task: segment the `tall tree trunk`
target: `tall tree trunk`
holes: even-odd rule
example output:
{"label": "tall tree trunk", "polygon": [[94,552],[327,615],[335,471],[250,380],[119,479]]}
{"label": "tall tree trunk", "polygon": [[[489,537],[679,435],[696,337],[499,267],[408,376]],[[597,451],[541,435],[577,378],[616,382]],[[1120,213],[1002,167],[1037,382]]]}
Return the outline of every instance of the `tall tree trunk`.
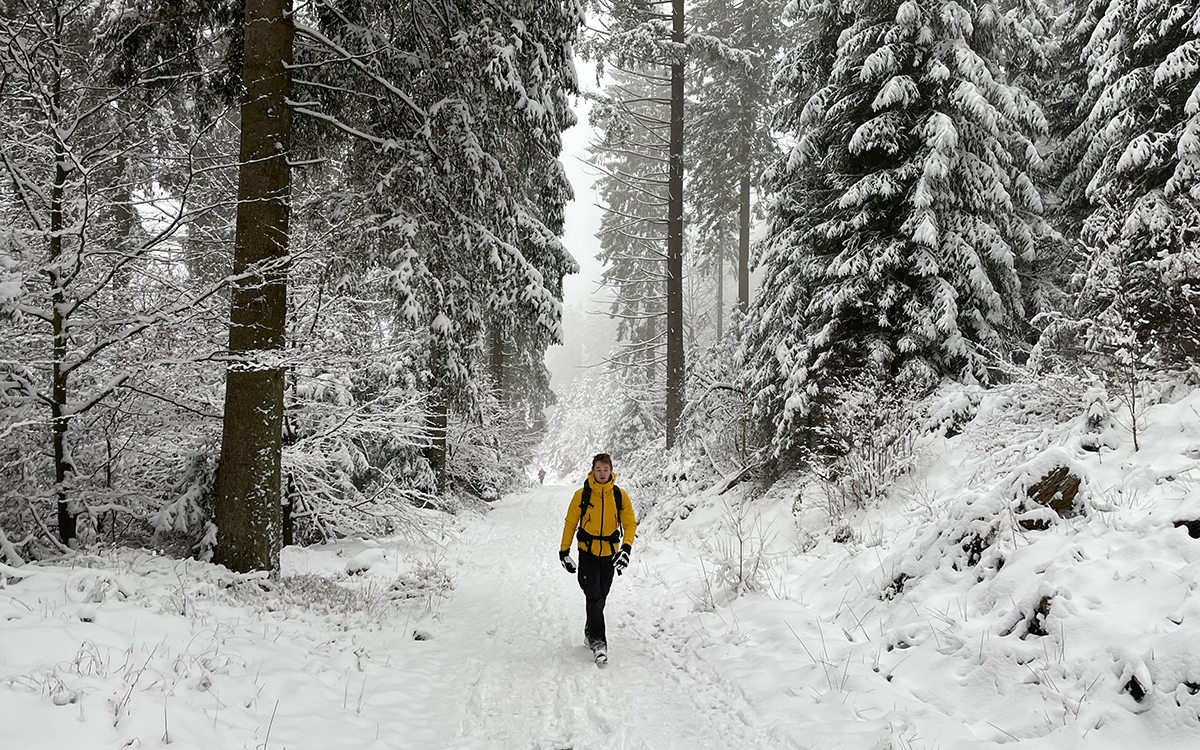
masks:
{"label": "tall tree trunk", "polygon": [[724,222],[722,221],[721,243],[718,247],[716,259],[717,263],[716,272],[716,279],[717,283],[716,294],[716,339],[718,343],[723,339],[723,272],[725,249],[723,245],[724,233]]}
{"label": "tall tree trunk", "polygon": [[[758,99],[754,76],[744,78],[742,89],[742,109],[739,193],[739,242],[738,265],[738,307],[743,316],[747,313],[749,304],[750,220],[751,180],[752,173],[751,145],[755,136],[756,122],[753,103]],[[742,14],[742,45],[746,46],[754,42],[754,4],[748,0],[743,0],[741,8]]]}
{"label": "tall tree trunk", "polygon": [[430,435],[430,443],[426,451],[426,456],[435,475],[437,492],[440,494],[445,492],[447,481],[448,447],[448,407],[443,398],[437,394],[439,389],[435,388],[430,403],[427,423]]}
{"label": "tall tree trunk", "polygon": [[[55,471],[58,532],[63,544],[70,544],[76,537],[76,519],[68,500],[66,483],[74,468],[69,461],[66,443],[70,417],[66,413],[69,373],[66,368],[67,348],[66,287],[70,271],[64,268],[63,249],[64,197],[67,172],[65,167],[66,151],[58,121],[61,110],[62,86],[62,71],[58,59],[52,84],[54,111],[51,115],[54,135],[53,150],[55,174],[50,196],[49,211],[50,224],[48,277],[53,303],[51,324],[53,357],[51,390],[52,438]],[[55,16],[55,38],[61,41],[63,19],[56,9]]]}
{"label": "tall tree trunk", "polygon": [[749,301],[750,211],[750,188],[749,159],[748,148],[744,148],[744,170],[740,178],[739,193],[739,233],[738,268],[738,307],[743,315],[747,314]]}
{"label": "tall tree trunk", "polygon": [[507,406],[509,389],[506,377],[505,355],[503,331],[499,325],[493,324],[490,331],[490,346],[489,367],[497,393],[499,403],[503,407]]}
{"label": "tall tree trunk", "polygon": [[[132,278],[132,268],[129,259],[135,249],[136,216],[133,206],[132,186],[126,174],[127,160],[124,150],[114,160],[113,173],[113,183],[110,187],[112,194],[113,218],[115,226],[115,243],[120,251],[118,262],[123,264],[121,268],[113,277],[113,288],[120,289],[127,287]],[[127,136],[126,126],[122,125],[122,138]]]}
{"label": "tall tree trunk", "polygon": [[[667,260],[667,303],[666,448],[672,448],[678,438],[685,401],[685,362],[683,320],[683,187],[684,165],[683,159],[684,141],[684,61],[681,53],[677,52],[681,57],[671,65],[671,92],[669,188]],[[681,47],[685,43],[684,12],[684,0],[672,0],[673,41]]]}
{"label": "tall tree trunk", "polygon": [[290,146],[292,114],[284,100],[289,92],[294,30],[290,0],[247,0],[245,11],[244,89],[234,261],[234,275],[246,275],[232,289],[230,336],[223,437],[216,507],[218,531],[217,561],[236,571],[277,570],[281,540],[280,464],[282,444],[284,373],[279,363],[285,341],[290,175],[287,157]]}

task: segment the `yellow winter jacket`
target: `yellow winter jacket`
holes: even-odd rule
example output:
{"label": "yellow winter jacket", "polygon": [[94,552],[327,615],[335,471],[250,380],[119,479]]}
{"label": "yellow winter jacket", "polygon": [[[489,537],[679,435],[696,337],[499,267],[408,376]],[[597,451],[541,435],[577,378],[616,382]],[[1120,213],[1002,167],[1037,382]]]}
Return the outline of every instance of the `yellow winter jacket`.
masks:
{"label": "yellow winter jacket", "polygon": [[[627,492],[619,490],[623,495],[622,509],[619,514],[614,494],[615,474],[607,483],[599,484],[590,471],[587,479],[590,490],[590,503],[581,520],[582,487],[575,492],[567,511],[560,549],[564,551],[568,550],[579,526],[586,532],[595,537],[609,536],[620,527],[622,544],[633,544],[637,523],[631,501]],[[588,545],[581,541],[576,546],[596,556],[611,556],[617,551],[618,545],[599,539],[593,539]]]}

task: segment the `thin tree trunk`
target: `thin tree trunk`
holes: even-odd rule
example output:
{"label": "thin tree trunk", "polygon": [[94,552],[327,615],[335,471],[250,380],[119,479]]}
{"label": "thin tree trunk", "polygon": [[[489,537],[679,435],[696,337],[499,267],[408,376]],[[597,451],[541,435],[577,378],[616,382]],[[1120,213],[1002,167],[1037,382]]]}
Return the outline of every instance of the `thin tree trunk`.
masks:
{"label": "thin tree trunk", "polygon": [[[738,304],[740,312],[744,315],[748,312],[749,300],[749,291],[751,179],[752,175],[751,145],[756,127],[753,102],[757,100],[753,76],[744,79],[742,90],[742,114],[739,192],[739,242],[738,265]],[[742,44],[751,44],[754,24],[754,5],[748,0],[742,0]]]}
{"label": "thin tree trunk", "polygon": [[[113,288],[120,289],[127,287],[132,277],[132,269],[127,259],[134,252],[135,240],[136,217],[133,207],[132,187],[126,175],[127,159],[123,150],[114,160],[114,184],[112,185],[113,215],[116,243],[121,252],[118,261],[126,264],[113,276]],[[121,134],[126,135],[124,125]]]}
{"label": "thin tree trunk", "polygon": [[[738,263],[738,307],[743,315],[747,314],[749,301],[750,215],[750,183],[749,164],[745,163],[739,186],[739,240]],[[744,155],[748,163],[748,148]]]}
{"label": "thin tree trunk", "polygon": [[492,325],[490,333],[490,358],[489,367],[494,381],[494,385],[497,390],[498,400],[502,407],[508,404],[508,384],[506,378],[505,355],[503,333],[500,325]]}
{"label": "thin tree trunk", "polygon": [[[678,440],[685,400],[684,384],[685,366],[683,319],[683,267],[684,85],[684,61],[681,57],[671,65],[671,100],[668,229],[667,256],[667,305],[666,448],[671,449]],[[685,44],[684,11],[684,0],[672,0],[673,40],[677,45]]]}
{"label": "thin tree trunk", "polygon": [[430,444],[425,453],[436,478],[436,490],[440,494],[445,492],[447,481],[448,445],[448,408],[444,400],[435,395],[431,400],[427,424],[430,432]]}
{"label": "thin tree trunk", "polygon": [[280,464],[282,443],[284,372],[279,363],[285,341],[290,175],[287,156],[290,145],[292,113],[284,101],[289,91],[294,29],[290,0],[247,0],[245,12],[245,38],[244,89],[234,264],[235,275],[249,274],[232,288],[229,355],[233,358],[227,373],[224,427],[216,507],[218,530],[217,561],[236,571],[277,570],[281,540]]}
{"label": "thin tree trunk", "polygon": [[723,297],[723,270],[725,250],[723,245],[724,229],[722,225],[722,244],[718,248],[716,259],[717,263],[716,272],[716,338],[717,342],[721,341],[723,337],[723,308],[724,304]]}
{"label": "thin tree trunk", "polygon": [[[65,485],[73,469],[68,459],[67,436],[70,418],[66,412],[69,374],[66,370],[67,346],[66,292],[67,276],[62,266],[65,186],[67,172],[65,167],[66,151],[58,121],[62,96],[62,70],[56,54],[56,67],[52,85],[53,112],[51,116],[55,135],[53,146],[55,174],[50,196],[49,212],[50,224],[48,277],[52,298],[52,349],[53,353],[51,390],[52,438],[55,472],[55,493],[57,504],[57,521],[60,540],[69,546],[76,537],[76,518],[70,507]],[[61,41],[63,19],[56,9],[55,16],[55,38]]]}

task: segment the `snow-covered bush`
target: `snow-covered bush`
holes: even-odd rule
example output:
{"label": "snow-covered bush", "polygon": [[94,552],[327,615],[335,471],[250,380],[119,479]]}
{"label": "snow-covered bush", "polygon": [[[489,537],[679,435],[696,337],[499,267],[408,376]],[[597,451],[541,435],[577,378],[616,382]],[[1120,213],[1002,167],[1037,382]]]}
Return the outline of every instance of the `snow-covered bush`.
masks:
{"label": "snow-covered bush", "polygon": [[182,556],[193,556],[202,561],[210,562],[216,542],[216,527],[213,521],[215,498],[216,450],[200,452],[188,457],[179,482],[172,487],[163,506],[150,518],[154,531],[153,544]]}
{"label": "snow-covered bush", "polygon": [[[706,477],[713,481],[743,470],[750,463],[756,446],[752,443],[749,399],[737,376],[738,369],[736,346],[738,336],[729,336],[703,351],[693,352],[687,386],[689,397],[684,413],[683,443],[688,453],[695,457],[695,465],[688,475],[695,480]],[[736,314],[731,324],[737,329],[742,320]]]}
{"label": "snow-covered bush", "polygon": [[481,417],[477,420],[466,419],[457,415],[452,416],[448,432],[449,457],[447,464],[447,481],[452,494],[489,501],[497,500],[503,495],[522,485],[525,480],[522,469],[530,459],[537,434],[534,426],[526,423],[520,415],[514,414],[500,401],[497,390],[487,389],[481,395]]}
{"label": "snow-covered bush", "polygon": [[885,496],[895,482],[914,468],[920,442],[936,429],[947,430],[957,418],[953,406],[943,407],[933,420],[924,418],[922,412],[927,406],[917,398],[926,387],[877,380],[844,385],[835,391],[833,407],[823,412],[825,419],[810,430],[810,446],[799,452],[804,464],[825,484],[825,497],[843,513],[858,508],[863,508]]}
{"label": "snow-covered bush", "polygon": [[284,488],[296,526],[296,542],[323,541],[352,534],[393,533],[414,523],[412,509],[430,502],[435,479],[421,453],[427,444],[425,399],[412,388],[405,368],[382,357],[353,368],[349,362],[338,368],[312,365],[297,369],[289,403],[283,462]]}

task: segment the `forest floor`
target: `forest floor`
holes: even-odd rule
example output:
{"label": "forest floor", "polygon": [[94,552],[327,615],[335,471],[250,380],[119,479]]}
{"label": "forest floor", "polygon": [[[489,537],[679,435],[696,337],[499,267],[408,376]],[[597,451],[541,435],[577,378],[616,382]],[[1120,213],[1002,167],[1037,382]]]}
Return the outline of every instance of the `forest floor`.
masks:
{"label": "forest floor", "polygon": [[[930,432],[885,497],[849,508],[812,477],[785,478],[758,496],[742,485],[722,496],[712,489],[662,498],[630,492],[643,514],[630,570],[615,580],[608,607],[610,667],[598,670],[582,643],[583,595],[555,557],[573,484],[536,487],[505,497],[484,514],[462,514],[419,542],[403,537],[284,549],[280,580],[231,574],[222,567],[129,549],[93,552],[53,564],[0,567],[0,737],[4,748],[81,750],[155,747],[263,750],[445,748],[477,750],[807,748],[811,750],[886,750],[1014,748],[1021,750],[1171,750],[1200,747],[1200,475],[1200,394],[1183,390],[1140,413],[1138,450],[1118,420],[1090,437],[1079,416],[1060,420],[1020,391],[956,394],[954,436]],[[1067,517],[1030,505],[1028,490],[1058,466],[1081,479],[1078,499]]]}

